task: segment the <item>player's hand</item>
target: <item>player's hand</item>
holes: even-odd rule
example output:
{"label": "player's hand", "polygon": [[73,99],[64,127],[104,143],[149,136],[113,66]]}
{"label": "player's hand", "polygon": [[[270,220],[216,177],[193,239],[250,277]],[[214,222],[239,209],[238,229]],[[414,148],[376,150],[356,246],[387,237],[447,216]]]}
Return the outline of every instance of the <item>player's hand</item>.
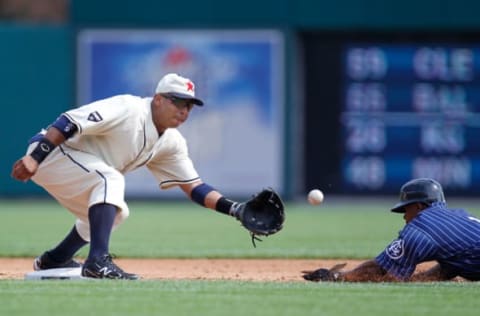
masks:
{"label": "player's hand", "polygon": [[28,156],[25,156],[21,159],[16,161],[13,166],[11,174],[12,177],[17,180],[26,182],[27,181],[34,175],[38,168],[38,162],[31,157],[32,156],[26,155]]}
{"label": "player's hand", "polygon": [[340,270],[346,266],[346,262],[341,264],[337,264],[333,267],[329,269],[323,268],[318,269],[313,271],[302,271],[304,279],[310,281],[318,282],[319,281],[341,281],[342,272],[341,274]]}

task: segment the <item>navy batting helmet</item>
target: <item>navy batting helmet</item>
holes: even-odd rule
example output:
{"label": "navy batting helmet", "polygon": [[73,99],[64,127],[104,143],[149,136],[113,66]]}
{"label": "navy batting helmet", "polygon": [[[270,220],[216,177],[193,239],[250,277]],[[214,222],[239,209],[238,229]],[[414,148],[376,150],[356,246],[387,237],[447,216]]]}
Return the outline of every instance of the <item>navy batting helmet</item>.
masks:
{"label": "navy batting helmet", "polygon": [[406,183],[401,187],[400,192],[400,202],[395,205],[391,210],[393,212],[400,213],[404,213],[405,211],[404,207],[410,204],[419,202],[425,204],[430,205],[434,202],[445,202],[445,197],[441,185],[436,181],[432,179],[428,178],[417,178],[419,179],[414,179]]}

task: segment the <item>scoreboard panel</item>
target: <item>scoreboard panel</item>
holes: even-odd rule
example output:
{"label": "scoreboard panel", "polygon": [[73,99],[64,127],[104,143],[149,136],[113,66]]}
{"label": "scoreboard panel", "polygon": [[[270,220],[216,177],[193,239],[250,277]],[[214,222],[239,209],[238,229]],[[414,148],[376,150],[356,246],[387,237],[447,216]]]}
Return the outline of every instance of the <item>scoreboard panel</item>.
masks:
{"label": "scoreboard panel", "polygon": [[412,178],[429,177],[437,179],[447,190],[459,193],[472,194],[480,190],[480,38],[478,44],[435,41],[396,43],[371,40],[367,42],[344,41],[341,46],[340,112],[339,117],[342,148],[341,157],[341,175],[342,191],[355,193],[382,192],[397,192],[401,185]]}

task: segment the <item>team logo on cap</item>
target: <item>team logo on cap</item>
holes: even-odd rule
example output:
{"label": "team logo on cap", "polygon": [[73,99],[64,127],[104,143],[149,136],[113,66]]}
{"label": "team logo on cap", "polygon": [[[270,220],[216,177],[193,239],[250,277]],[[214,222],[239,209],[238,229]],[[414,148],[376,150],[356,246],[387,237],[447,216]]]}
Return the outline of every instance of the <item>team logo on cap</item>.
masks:
{"label": "team logo on cap", "polygon": [[395,260],[401,258],[404,254],[404,241],[401,239],[396,239],[398,240],[394,240],[390,245],[389,244],[385,250],[386,253],[390,258]]}
{"label": "team logo on cap", "polygon": [[186,83],[187,87],[187,91],[194,91],[194,86],[192,82],[190,81],[189,81]]}

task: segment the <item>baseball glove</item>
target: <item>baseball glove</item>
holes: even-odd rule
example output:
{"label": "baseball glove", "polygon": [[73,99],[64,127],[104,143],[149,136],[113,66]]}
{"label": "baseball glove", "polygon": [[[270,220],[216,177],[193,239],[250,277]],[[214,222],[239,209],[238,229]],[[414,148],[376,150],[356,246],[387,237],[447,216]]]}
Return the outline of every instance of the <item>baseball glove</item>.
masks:
{"label": "baseball glove", "polygon": [[319,282],[317,281],[340,281],[340,278],[341,274],[340,270],[346,266],[346,263],[340,263],[342,264],[337,264],[331,268],[330,269],[322,268],[312,271],[302,271],[303,275],[304,280]]}
{"label": "baseball glove", "polygon": [[272,188],[267,188],[254,195],[251,199],[245,202],[238,203],[235,207],[234,214],[233,214],[250,233],[252,238],[252,242],[255,248],[256,247],[255,240],[262,241],[256,236],[267,236],[275,233],[281,230],[285,219],[284,206],[280,197]]}

